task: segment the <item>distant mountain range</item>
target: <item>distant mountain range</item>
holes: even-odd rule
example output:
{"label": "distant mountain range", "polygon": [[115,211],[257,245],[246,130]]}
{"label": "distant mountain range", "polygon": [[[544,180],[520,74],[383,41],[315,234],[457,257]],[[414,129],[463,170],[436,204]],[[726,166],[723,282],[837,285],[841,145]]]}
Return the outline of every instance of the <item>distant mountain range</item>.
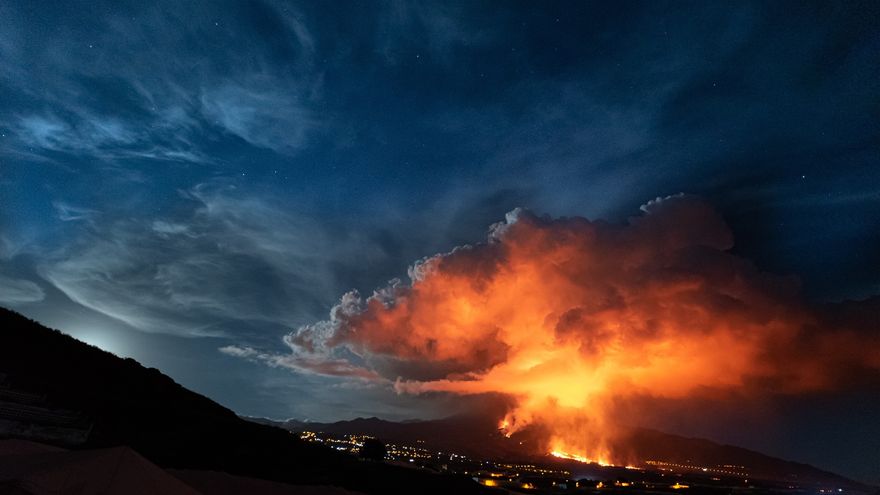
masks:
{"label": "distant mountain range", "polygon": [[[414,486],[419,493],[456,494],[487,493],[485,489],[465,477],[439,474],[360,460],[319,445],[302,442],[298,437],[280,429],[243,420],[230,410],[181,386],[157,370],[144,367],[132,359],[123,359],[77,340],[58,331],[49,329],[14,312],[0,308],[0,384],[6,392],[0,400],[0,438],[18,437],[54,443],[76,451],[93,451],[120,446],[128,447],[150,462],[210,486],[203,473],[210,471],[300,485],[331,485],[365,493],[413,493]],[[10,464],[14,460],[6,456],[3,463]],[[81,438],[71,432],[86,432]]]}
{"label": "distant mountain range", "polygon": [[[867,493],[875,492],[877,487],[871,487],[806,464],[783,460],[739,447],[719,444],[705,439],[689,438],[641,428],[631,428],[620,435],[618,442],[621,448],[629,452],[629,458],[654,461],[644,467],[654,469],[665,467],[684,472],[689,470],[681,466],[691,466],[690,471],[700,472],[704,466],[711,476],[711,470],[748,473],[746,477],[807,486],[840,488]],[[419,441],[430,448],[487,459],[507,459],[513,461],[529,461],[560,462],[540,454],[536,439],[527,433],[507,438],[498,431],[494,420],[473,416],[455,416],[439,420],[392,422],[373,417],[330,423],[319,423],[290,420],[280,422],[259,418],[247,418],[252,421],[281,427],[290,431],[314,431],[338,435],[351,434],[363,434],[377,437],[385,441],[414,445]],[[736,466],[728,469],[723,465]]]}

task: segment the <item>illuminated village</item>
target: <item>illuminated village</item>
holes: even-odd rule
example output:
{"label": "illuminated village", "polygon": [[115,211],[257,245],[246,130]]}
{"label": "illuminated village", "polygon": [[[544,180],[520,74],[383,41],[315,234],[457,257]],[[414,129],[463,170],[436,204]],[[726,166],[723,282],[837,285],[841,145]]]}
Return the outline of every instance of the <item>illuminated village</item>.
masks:
{"label": "illuminated village", "polygon": [[[433,450],[421,440],[414,445],[388,443],[385,447],[384,462],[394,465],[442,473],[467,476],[483,486],[495,488],[500,493],[555,493],[568,492],[591,493],[633,493],[754,494],[776,493],[809,494],[856,493],[839,487],[807,485],[750,479],[747,467],[732,465],[703,466],[646,459],[640,466],[617,466],[608,463],[591,461],[581,456],[555,451],[543,456],[537,456],[528,462],[517,462],[475,458],[452,452]],[[375,437],[364,435],[335,435],[322,432],[303,431],[297,434],[304,441],[322,444],[330,448],[356,456],[360,455],[365,442]]]}

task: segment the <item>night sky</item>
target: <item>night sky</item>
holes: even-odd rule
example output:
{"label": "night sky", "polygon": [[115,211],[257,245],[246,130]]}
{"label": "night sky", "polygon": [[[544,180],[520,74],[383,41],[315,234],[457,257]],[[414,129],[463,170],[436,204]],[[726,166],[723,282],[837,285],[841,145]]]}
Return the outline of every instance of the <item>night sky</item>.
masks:
{"label": "night sky", "polygon": [[[818,304],[880,295],[880,5],[875,2],[508,2],[58,2],[13,0],[0,5],[0,304],[119,355],[130,356],[242,414],[327,421],[374,415],[394,419],[438,417],[457,411],[455,397],[398,395],[389,387],[291,370],[219,351],[230,346],[280,352],[291,329],[323,320],[347,290],[369,294],[422,258],[485,239],[488,228],[518,206],[542,214],[623,222],[649,200],[682,192],[702,197],[718,209],[735,234],[734,254],[750,259],[762,270],[798,278],[806,298]],[[753,448],[880,483],[880,386],[861,389],[776,400],[744,411],[725,409],[658,427]]]}

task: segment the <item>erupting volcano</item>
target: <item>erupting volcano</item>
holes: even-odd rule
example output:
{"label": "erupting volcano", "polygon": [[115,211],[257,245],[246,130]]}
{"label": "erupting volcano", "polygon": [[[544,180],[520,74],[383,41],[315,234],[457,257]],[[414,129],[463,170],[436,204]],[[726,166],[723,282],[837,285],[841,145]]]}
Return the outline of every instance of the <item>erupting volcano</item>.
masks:
{"label": "erupting volcano", "polygon": [[[880,1],[453,1],[155,0],[0,0],[0,483],[0,490],[86,491],[113,483],[106,468],[70,477],[55,467],[137,454],[150,463],[119,464],[184,483],[179,492],[260,494],[246,478],[296,486],[263,485],[272,493],[526,495],[880,495],[880,425]],[[137,481],[121,491],[170,492]]]}
{"label": "erupting volcano", "polygon": [[790,394],[835,388],[862,371],[880,368],[877,337],[864,332],[862,321],[837,315],[832,326],[823,309],[811,307],[800,294],[796,280],[759,271],[752,263],[731,253],[734,237],[715,209],[695,198],[678,196],[648,202],[639,215],[620,225],[578,218],[549,219],[519,209],[508,214],[506,221],[492,226],[486,243],[464,247],[417,262],[409,270],[411,285],[396,280],[364,300],[355,291],[344,295],[327,320],[299,328],[285,338],[293,354],[275,357],[287,365],[315,372],[391,383],[399,393],[499,394],[511,400],[507,414],[498,418],[500,429],[508,436],[529,428],[539,433],[544,451],[563,458],[620,465],[634,462],[618,437],[617,408],[622,401],[695,398],[709,394]]}

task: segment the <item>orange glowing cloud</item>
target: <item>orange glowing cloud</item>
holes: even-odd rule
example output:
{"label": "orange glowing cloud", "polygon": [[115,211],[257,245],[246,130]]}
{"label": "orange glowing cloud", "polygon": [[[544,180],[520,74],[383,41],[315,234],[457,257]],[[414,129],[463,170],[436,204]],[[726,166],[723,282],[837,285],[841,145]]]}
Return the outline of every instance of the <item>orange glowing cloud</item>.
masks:
{"label": "orange glowing cloud", "polygon": [[621,225],[576,218],[549,219],[517,209],[491,228],[487,243],[464,247],[420,261],[410,268],[410,285],[395,282],[364,299],[354,292],[345,295],[326,321],[300,328],[285,338],[302,370],[322,371],[308,363],[347,361],[354,376],[377,376],[392,381],[398,393],[505,394],[514,405],[499,423],[509,435],[533,424],[543,428],[547,452],[605,462],[618,462],[611,440],[612,402],[627,397],[685,398],[705,390],[734,391],[757,387],[782,394],[827,389],[861,370],[880,370],[880,342],[863,331],[864,318],[852,324],[834,323],[804,301],[793,279],[760,272],[749,262],[730,253],[734,237],[720,216],[707,204],[691,197],[677,196],[649,202],[638,216]]}

